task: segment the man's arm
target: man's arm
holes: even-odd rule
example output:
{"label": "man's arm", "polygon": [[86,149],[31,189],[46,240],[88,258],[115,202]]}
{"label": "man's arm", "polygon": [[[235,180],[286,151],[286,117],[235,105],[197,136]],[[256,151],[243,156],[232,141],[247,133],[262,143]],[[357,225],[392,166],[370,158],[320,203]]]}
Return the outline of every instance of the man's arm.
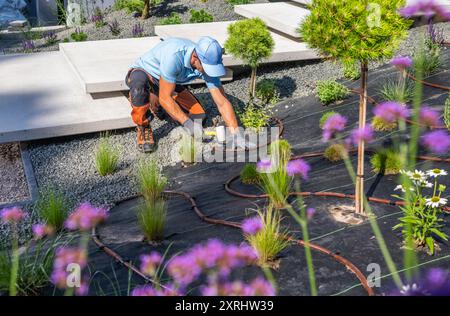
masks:
{"label": "man's arm", "polygon": [[172,96],[174,93],[176,84],[164,80],[161,75],[159,83],[159,101],[161,105],[167,113],[181,124],[185,123],[189,117],[181,110],[179,106],[175,101]]}
{"label": "man's arm", "polygon": [[210,92],[213,100],[217,106],[220,113],[224,120],[227,127],[229,127],[232,133],[236,133],[238,126],[236,116],[232,105],[227,98],[225,94],[223,86],[216,88],[210,88]]}

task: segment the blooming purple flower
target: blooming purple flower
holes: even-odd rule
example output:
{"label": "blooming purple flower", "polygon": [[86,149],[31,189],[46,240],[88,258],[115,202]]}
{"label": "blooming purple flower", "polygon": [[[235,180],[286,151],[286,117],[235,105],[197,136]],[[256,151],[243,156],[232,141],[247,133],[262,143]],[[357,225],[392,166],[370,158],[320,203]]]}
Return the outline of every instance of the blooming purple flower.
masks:
{"label": "blooming purple flower", "polygon": [[157,268],[162,262],[163,261],[161,255],[157,252],[153,251],[150,255],[141,255],[140,257],[141,263],[140,270],[145,274],[150,276],[154,276],[156,272]]}
{"label": "blooming purple flower", "polygon": [[203,296],[275,296],[275,291],[272,285],[264,279],[260,277],[258,277],[249,284],[243,283],[245,282],[239,280],[230,282],[216,282],[218,281],[211,282],[206,286],[202,287],[201,292]]}
{"label": "blooming purple flower", "polygon": [[316,209],[314,208],[307,208],[306,213],[307,218],[310,219],[313,217],[316,211]]}
{"label": "blooming purple flower", "polygon": [[308,174],[311,168],[309,164],[305,161],[302,159],[295,159],[297,160],[292,160],[288,162],[286,169],[287,169],[287,174],[290,176],[299,175],[305,180],[309,179],[308,178]]}
{"label": "blooming purple flower", "polygon": [[[87,263],[87,254],[85,250],[79,248],[65,247],[59,247],[56,251],[54,260],[53,265],[53,269],[52,273],[50,277],[50,281],[57,287],[61,289],[64,289],[68,287],[67,280],[69,276],[68,266],[73,264],[77,264],[81,270],[86,267]],[[87,293],[87,285],[84,281],[80,283],[80,287],[76,289],[76,295],[84,295],[84,293]]]}
{"label": "blooming purple flower", "polygon": [[269,158],[263,158],[256,164],[256,168],[258,172],[262,173],[266,172],[271,169],[272,165],[271,159]]}
{"label": "blooming purple flower", "polygon": [[22,43],[22,47],[25,52],[34,50],[36,48],[35,44],[33,40],[24,40]]}
{"label": "blooming purple flower", "polygon": [[411,67],[413,63],[412,59],[408,56],[397,56],[390,61],[390,64],[399,68],[405,69]]}
{"label": "blooming purple flower", "polygon": [[392,296],[397,296],[401,295],[406,296],[450,296],[450,278],[447,272],[440,268],[432,268],[426,272],[425,276],[419,279],[415,282],[404,286],[401,290],[396,290],[389,294]]}
{"label": "blooming purple flower", "polygon": [[437,131],[432,131],[424,135],[423,135],[421,140],[423,145],[430,151],[437,154],[445,154],[448,152],[450,145],[450,138],[447,131],[441,130],[435,130]]}
{"label": "blooming purple flower", "polygon": [[36,224],[32,226],[32,228],[33,234],[35,239],[38,240],[48,235],[51,235],[54,231],[53,227],[43,224]]}
{"label": "blooming purple flower", "polygon": [[398,120],[405,119],[410,116],[410,110],[406,106],[399,103],[391,101],[381,103],[374,108],[373,113],[378,117],[384,121],[388,123],[392,123]]}
{"label": "blooming purple flower", "polygon": [[78,229],[84,231],[88,231],[102,222],[108,217],[108,210],[104,208],[97,208],[86,202],[81,204],[68,218],[65,223],[65,227],[70,230],[74,230]]}
{"label": "blooming purple flower", "polygon": [[254,235],[256,234],[263,229],[264,226],[260,218],[261,217],[256,216],[256,217],[249,218],[244,220],[242,223],[242,229],[245,234],[250,235]]}
{"label": "blooming purple flower", "polygon": [[323,135],[323,139],[324,141],[328,141],[333,137],[335,133],[343,131],[347,122],[346,118],[339,114],[334,114],[329,117],[324,123],[322,129],[324,130]]}
{"label": "blooming purple flower", "polygon": [[352,131],[350,137],[350,141],[357,147],[360,141],[368,142],[366,143],[373,141],[374,136],[374,132],[372,126],[368,125],[363,128],[357,128]]}
{"label": "blooming purple flower", "polygon": [[428,18],[430,18],[435,15],[445,20],[450,20],[450,13],[445,6],[441,4],[434,0],[417,0],[403,8],[399,9],[399,13],[403,16],[407,18],[418,15],[423,15]]}
{"label": "blooming purple flower", "polygon": [[131,291],[131,296],[180,296],[181,294],[180,292],[176,290],[170,285],[166,285],[160,289],[155,289],[153,286],[149,285],[145,285],[143,286],[139,286],[133,289],[132,293]]}
{"label": "blooming purple flower", "polygon": [[133,37],[140,37],[144,36],[144,28],[140,23],[136,23],[133,27],[132,29],[132,33]]}
{"label": "blooming purple flower", "polygon": [[17,207],[13,207],[11,208],[6,208],[1,210],[0,212],[0,216],[1,220],[5,223],[17,223],[21,221],[26,215],[26,213],[19,208]]}
{"label": "blooming purple flower", "polygon": [[430,107],[426,106],[422,106],[420,110],[419,118],[420,122],[421,123],[427,126],[438,126],[442,125],[440,118],[440,113],[436,110]]}

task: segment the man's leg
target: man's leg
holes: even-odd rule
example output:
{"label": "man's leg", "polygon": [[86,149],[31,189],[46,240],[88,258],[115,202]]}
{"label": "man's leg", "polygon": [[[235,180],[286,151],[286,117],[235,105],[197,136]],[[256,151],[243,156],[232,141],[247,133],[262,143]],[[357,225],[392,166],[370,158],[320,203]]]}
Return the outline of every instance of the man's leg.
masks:
{"label": "man's leg", "polygon": [[202,106],[196,97],[186,88],[182,86],[177,86],[175,91],[178,93],[174,97],[174,99],[180,106],[188,115],[192,120],[199,120],[203,121],[206,116],[205,112]]}
{"label": "man's leg", "polygon": [[132,70],[127,74],[126,82],[130,89],[129,98],[132,109],[131,113],[132,119],[137,126],[137,142],[139,150],[146,153],[153,152],[156,148],[156,144],[153,137],[153,132],[151,128],[150,123],[153,118],[153,116],[150,110],[150,101],[155,102],[155,97],[151,98],[152,91],[149,79],[146,73],[141,70]]}

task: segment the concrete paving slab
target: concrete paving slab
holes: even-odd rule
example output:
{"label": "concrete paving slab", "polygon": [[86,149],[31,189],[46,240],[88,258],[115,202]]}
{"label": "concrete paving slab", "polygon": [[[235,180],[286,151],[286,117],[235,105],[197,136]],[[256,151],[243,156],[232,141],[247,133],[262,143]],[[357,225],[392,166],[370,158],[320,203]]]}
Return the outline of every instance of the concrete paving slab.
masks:
{"label": "concrete paving slab", "polygon": [[[70,43],[61,43],[59,47],[79,79],[81,86],[86,93],[100,93],[127,90],[128,88],[125,83],[125,76],[130,66],[137,58],[145,53],[161,41],[159,36],[151,37],[124,39]],[[221,81],[231,81],[233,78],[233,72],[229,69]],[[197,80],[190,83],[202,83],[204,80]]]}
{"label": "concrete paving slab", "polygon": [[[237,21],[228,21],[224,22],[201,23],[177,25],[159,25],[155,26],[155,33],[159,36],[164,39],[172,37],[183,37],[195,41],[202,36],[210,36],[214,38],[223,46],[223,45],[228,37],[227,30],[228,25]],[[265,63],[318,59],[321,57],[304,43],[282,36],[274,32],[270,32],[275,42],[275,48],[271,57]],[[242,61],[234,58],[232,56],[225,54],[223,60],[225,66],[237,66],[242,65]]]}
{"label": "concrete paving slab", "polygon": [[77,77],[60,52],[46,52],[42,53],[0,56],[0,114],[0,143],[16,141],[22,141],[77,134],[124,128],[133,126],[130,116],[130,108],[127,98],[121,93],[108,94],[107,98],[94,98],[81,88]]}
{"label": "concrete paving slab", "polygon": [[249,18],[253,18],[258,17],[264,21],[267,25],[269,27],[277,31],[295,38],[301,38],[297,30],[302,21],[309,15],[310,11],[304,8],[285,2],[272,2],[270,3],[262,3],[242,5],[234,5],[234,11],[240,15]]}

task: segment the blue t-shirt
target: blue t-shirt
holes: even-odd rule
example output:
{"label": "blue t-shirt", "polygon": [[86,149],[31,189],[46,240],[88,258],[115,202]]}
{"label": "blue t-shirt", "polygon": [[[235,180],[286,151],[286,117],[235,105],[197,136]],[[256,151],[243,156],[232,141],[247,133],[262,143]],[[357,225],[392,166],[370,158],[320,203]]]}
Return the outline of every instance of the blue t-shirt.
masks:
{"label": "blue t-shirt", "polygon": [[166,81],[177,84],[183,84],[198,79],[202,79],[205,81],[208,88],[217,88],[221,87],[221,83],[220,78],[212,77],[202,73],[195,69],[193,69],[190,63],[191,56],[195,48],[195,43],[189,40],[180,38],[170,38],[158,44],[145,54],[135,61],[131,68],[141,68],[158,80],[162,77]]}

